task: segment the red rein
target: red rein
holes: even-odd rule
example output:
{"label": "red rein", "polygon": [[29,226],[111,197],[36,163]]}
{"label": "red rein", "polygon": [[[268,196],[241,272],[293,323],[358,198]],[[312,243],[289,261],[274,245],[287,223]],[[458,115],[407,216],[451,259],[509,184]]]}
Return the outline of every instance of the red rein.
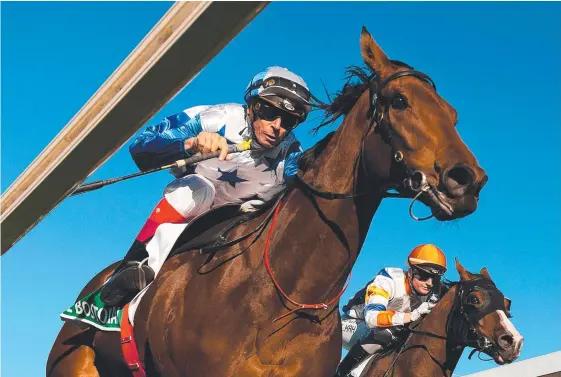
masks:
{"label": "red rein", "polygon": [[347,288],[349,284],[351,276],[349,272],[349,276],[342,290],[332,299],[326,303],[312,304],[304,304],[296,302],[285,293],[276,280],[272,271],[269,260],[269,250],[271,238],[275,224],[281,206],[281,202],[276,207],[268,234],[264,252],[264,263],[269,275],[275,286],[285,299],[297,307],[282,315],[274,319],[273,322],[283,318],[299,310],[306,309],[326,309],[340,298]]}

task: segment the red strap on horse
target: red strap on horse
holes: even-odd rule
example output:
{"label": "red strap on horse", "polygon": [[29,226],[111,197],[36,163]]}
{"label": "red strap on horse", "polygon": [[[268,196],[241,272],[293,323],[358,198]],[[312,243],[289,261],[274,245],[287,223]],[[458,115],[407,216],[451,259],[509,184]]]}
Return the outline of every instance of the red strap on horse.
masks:
{"label": "red strap on horse", "polygon": [[134,335],[133,327],[129,320],[128,311],[129,313],[129,303],[123,309],[121,320],[121,346],[125,362],[134,377],[146,377],[146,373],[140,359]]}
{"label": "red strap on horse", "polygon": [[340,298],[347,288],[351,278],[352,272],[351,272],[342,290],[332,299],[326,303],[312,304],[302,304],[295,301],[288,296],[282,289],[276,280],[272,271],[269,260],[269,252],[271,237],[279,210],[280,212],[281,203],[279,203],[276,208],[272,219],[266,242],[264,253],[264,260],[265,266],[275,286],[285,299],[298,307],[274,319],[273,322],[283,318],[299,310],[306,309],[326,309]]}

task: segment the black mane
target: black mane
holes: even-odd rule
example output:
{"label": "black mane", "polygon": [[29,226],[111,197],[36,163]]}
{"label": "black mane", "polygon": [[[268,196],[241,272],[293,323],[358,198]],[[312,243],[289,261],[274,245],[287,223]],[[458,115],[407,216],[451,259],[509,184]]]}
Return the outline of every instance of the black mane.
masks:
{"label": "black mane", "polygon": [[[369,66],[362,67],[358,66],[348,66],[346,70],[345,84],[341,90],[335,93],[335,98],[330,102],[324,103],[316,97],[312,95],[313,101],[312,106],[325,112],[322,123],[310,131],[315,134],[321,127],[335,122],[340,117],[348,114],[360,97],[369,86],[369,82],[374,79],[380,79],[376,72]],[[392,64],[396,66],[412,70],[414,68],[407,64],[397,60],[391,60]]]}
{"label": "black mane", "polygon": [[[311,104],[315,109],[324,111],[323,120],[318,126],[313,128],[310,132],[316,134],[322,127],[333,123],[339,118],[348,114],[352,109],[362,94],[368,89],[370,81],[374,79],[378,79],[376,73],[371,67],[349,66],[346,70],[345,84],[341,90],[336,92],[333,101],[328,94],[330,102],[323,102],[313,95]],[[325,148],[335,132],[331,132],[312,147],[304,152],[298,163],[300,169],[305,170],[321,153]],[[414,68],[398,60],[390,61],[397,66],[409,69]]]}
{"label": "black mane", "polygon": [[346,70],[345,84],[341,90],[335,93],[334,99],[330,102],[323,102],[314,96],[313,99],[314,100],[313,107],[324,111],[323,121],[316,127],[310,131],[316,133],[322,127],[335,122],[340,117],[349,113],[360,97],[369,86],[369,81],[376,76],[373,70],[369,67],[349,66]]}

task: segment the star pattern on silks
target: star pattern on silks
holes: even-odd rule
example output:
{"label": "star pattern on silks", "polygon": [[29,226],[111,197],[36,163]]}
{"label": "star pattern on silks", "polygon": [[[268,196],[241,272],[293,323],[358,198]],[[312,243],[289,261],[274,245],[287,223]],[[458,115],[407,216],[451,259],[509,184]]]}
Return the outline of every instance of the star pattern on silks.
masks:
{"label": "star pattern on silks", "polygon": [[275,171],[278,166],[278,165],[280,162],[281,161],[277,159],[264,156],[263,157],[266,161],[266,163],[267,167],[261,172]]}
{"label": "star pattern on silks", "polygon": [[216,179],[227,182],[234,188],[236,187],[236,183],[239,183],[248,181],[248,180],[241,178],[237,176],[237,172],[238,170],[236,169],[230,172],[226,171],[222,171],[219,167],[218,172],[222,174],[221,176]]}

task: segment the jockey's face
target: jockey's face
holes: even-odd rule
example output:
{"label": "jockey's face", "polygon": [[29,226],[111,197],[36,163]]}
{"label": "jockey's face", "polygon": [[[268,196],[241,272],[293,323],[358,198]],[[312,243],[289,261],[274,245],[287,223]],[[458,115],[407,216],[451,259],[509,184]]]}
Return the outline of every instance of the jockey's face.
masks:
{"label": "jockey's face", "polygon": [[279,144],[294,127],[294,118],[291,114],[286,113],[263,101],[260,101],[258,105],[254,105],[250,110],[250,120],[254,120],[252,123],[255,137],[258,143],[264,147],[273,147]]}
{"label": "jockey's face", "polygon": [[408,272],[409,281],[410,281],[413,288],[419,295],[428,295],[431,291],[434,285],[434,281],[436,277],[421,270],[413,270],[411,267]]}
{"label": "jockey's face", "polygon": [[281,127],[280,126],[281,122],[280,117],[272,121],[267,121],[262,119],[258,119],[253,122],[254,135],[260,145],[267,148],[276,146],[282,141],[288,132],[288,131]]}

